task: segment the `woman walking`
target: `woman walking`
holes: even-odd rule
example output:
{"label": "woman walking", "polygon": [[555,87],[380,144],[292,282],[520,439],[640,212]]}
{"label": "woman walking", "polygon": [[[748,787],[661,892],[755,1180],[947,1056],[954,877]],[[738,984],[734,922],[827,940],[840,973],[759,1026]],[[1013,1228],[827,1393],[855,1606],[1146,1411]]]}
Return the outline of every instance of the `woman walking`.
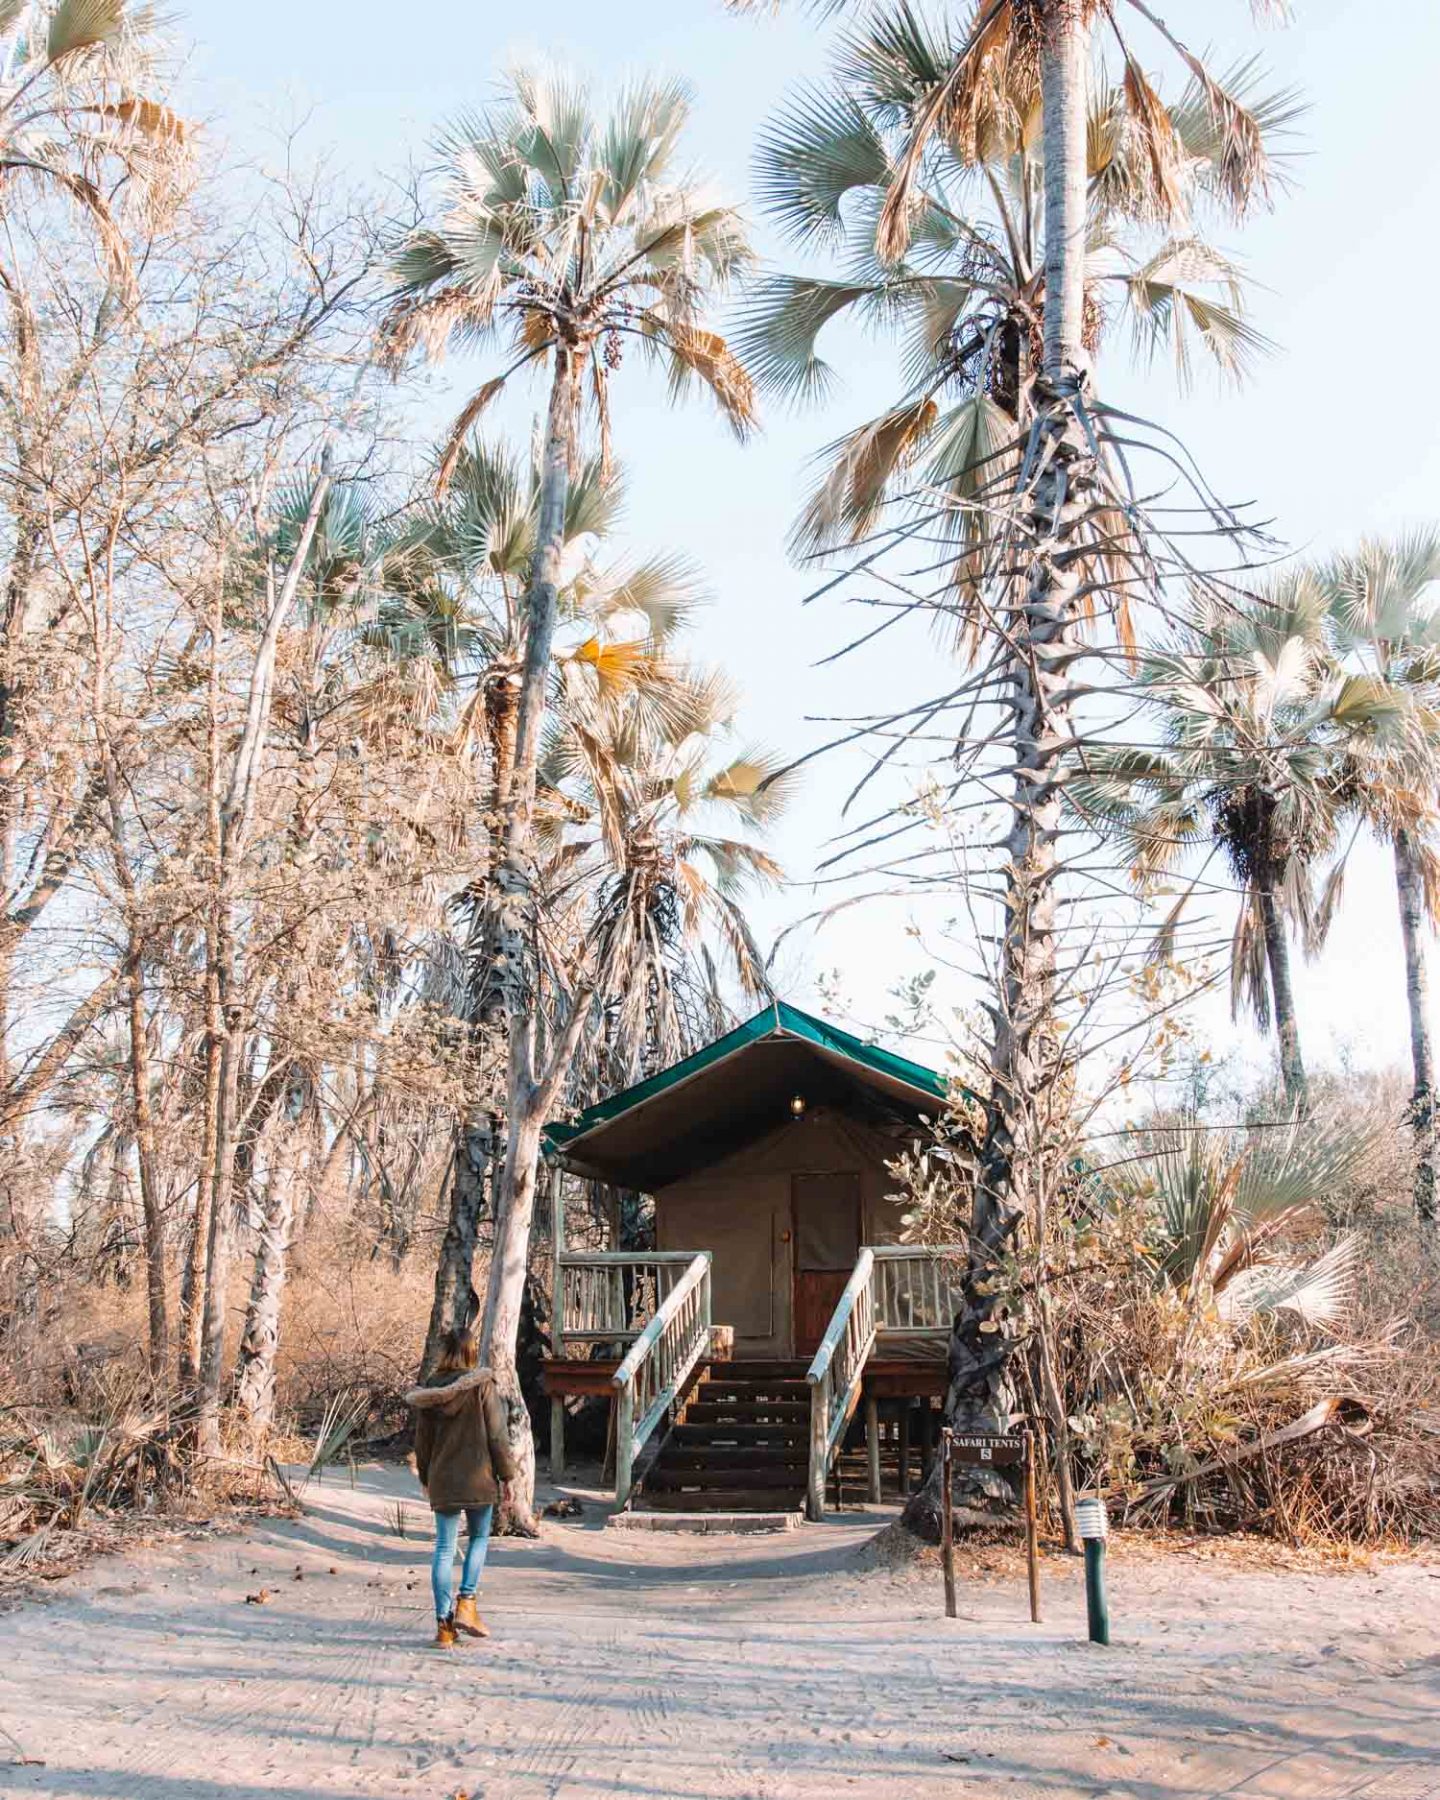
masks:
{"label": "woman walking", "polygon": [[[502,1493],[500,1484],[512,1480],[518,1471],[508,1441],[505,1409],[489,1369],[479,1368],[477,1342],[469,1331],[447,1332],[434,1374],[405,1397],[418,1414],[415,1440],[416,1468],[435,1516],[435,1547],[432,1565],[432,1584],[437,1624],[435,1643],[438,1648],[454,1648],[458,1631],[477,1638],[490,1635],[476,1608],[476,1594],[486,1558],[494,1508]],[[467,1526],[467,1544],[457,1601],[454,1585],[454,1564],[462,1512]]]}

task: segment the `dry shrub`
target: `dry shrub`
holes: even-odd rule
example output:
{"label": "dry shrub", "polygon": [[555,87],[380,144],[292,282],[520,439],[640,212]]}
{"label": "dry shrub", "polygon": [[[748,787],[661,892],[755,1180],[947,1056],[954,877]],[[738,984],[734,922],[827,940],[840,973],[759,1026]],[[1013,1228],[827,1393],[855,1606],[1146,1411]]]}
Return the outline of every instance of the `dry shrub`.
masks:
{"label": "dry shrub", "polygon": [[[1112,1251],[1090,1276],[1061,1284],[1059,1348],[1086,1485],[1099,1484],[1131,1521],[1213,1532],[1259,1531],[1303,1545],[1409,1542],[1440,1535],[1440,1362],[1436,1353],[1436,1273],[1406,1203],[1403,1213],[1393,1202],[1368,1211],[1345,1209],[1360,1234],[1353,1298],[1342,1314],[1319,1324],[1286,1311],[1237,1318],[1201,1284],[1178,1286],[1158,1278],[1154,1258],[1125,1248],[1144,1244],[1146,1222],[1119,1209],[1107,1219]],[[1326,1247],[1313,1219],[1295,1221],[1288,1247],[1308,1259]],[[1306,1418],[1316,1423],[1301,1436],[1280,1436]]]}
{"label": "dry shrub", "polygon": [[[283,1429],[311,1433],[333,1397],[343,1391],[368,1400],[361,1436],[380,1436],[406,1423],[400,1396],[413,1382],[421,1354],[432,1297],[433,1267],[427,1250],[419,1250],[398,1264],[347,1229],[332,1229],[320,1223],[306,1239],[303,1254],[288,1286],[277,1366],[278,1415]],[[485,1271],[482,1259],[476,1262],[475,1285],[483,1292]]]}

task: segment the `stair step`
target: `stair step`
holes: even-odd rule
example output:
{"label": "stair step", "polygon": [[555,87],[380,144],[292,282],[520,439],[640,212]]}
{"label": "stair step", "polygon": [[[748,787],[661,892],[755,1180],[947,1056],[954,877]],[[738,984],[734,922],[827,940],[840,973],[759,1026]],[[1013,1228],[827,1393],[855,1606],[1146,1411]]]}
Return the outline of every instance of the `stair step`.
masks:
{"label": "stair step", "polygon": [[675,1511],[646,1511],[643,1507],[612,1514],[607,1521],[607,1528],[666,1533],[706,1535],[729,1534],[752,1535],[783,1532],[798,1529],[803,1519],[803,1512],[797,1507],[783,1511],[768,1510],[723,1512]]}
{"label": "stair step", "polygon": [[737,1485],[752,1488],[785,1488],[792,1491],[804,1490],[807,1476],[806,1470],[787,1466],[769,1467],[714,1467],[702,1469],[675,1469],[657,1465],[648,1473],[643,1490],[648,1495],[674,1491],[707,1492],[720,1488],[733,1491]]}
{"label": "stair step", "polygon": [[692,1399],[686,1411],[686,1422],[701,1423],[724,1420],[732,1420],[743,1423],[756,1423],[771,1419],[798,1422],[808,1419],[810,1410],[807,1401],[761,1400],[736,1402],[707,1399]]}
{"label": "stair step", "polygon": [[667,1469],[744,1469],[754,1467],[784,1467],[808,1471],[808,1457],[803,1447],[787,1445],[710,1446],[706,1447],[679,1446],[667,1443],[657,1461],[656,1467]]}
{"label": "stair step", "polygon": [[684,1423],[674,1428],[669,1441],[688,1446],[769,1444],[787,1446],[808,1444],[808,1428],[807,1424],[782,1421],[767,1423],[738,1422],[730,1423]]}
{"label": "stair step", "polygon": [[772,1381],[735,1381],[727,1379],[722,1381],[706,1380],[696,1391],[696,1398],[747,1403],[779,1400],[809,1404],[809,1388],[806,1382],[776,1379]]}
{"label": "stair step", "polygon": [[803,1484],[788,1488],[768,1487],[646,1492],[644,1502],[645,1508],[662,1511],[717,1512],[773,1512],[799,1506],[803,1496]]}
{"label": "stair step", "polygon": [[733,1360],[728,1362],[710,1362],[709,1373],[713,1379],[738,1379],[742,1380],[784,1378],[803,1381],[810,1366],[810,1359]]}

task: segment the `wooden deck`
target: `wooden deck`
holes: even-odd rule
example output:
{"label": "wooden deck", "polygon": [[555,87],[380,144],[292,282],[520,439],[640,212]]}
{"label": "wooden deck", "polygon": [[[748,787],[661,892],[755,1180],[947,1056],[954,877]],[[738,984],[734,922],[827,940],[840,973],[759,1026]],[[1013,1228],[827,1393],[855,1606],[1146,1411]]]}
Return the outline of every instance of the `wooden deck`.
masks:
{"label": "wooden deck", "polygon": [[[915,1481],[924,1479],[938,1434],[939,1405],[946,1391],[946,1366],[939,1357],[871,1355],[862,1375],[861,1418],[857,1419],[836,1459],[831,1479],[836,1504],[863,1499],[878,1502],[887,1496],[906,1497]],[[613,1356],[599,1359],[549,1358],[542,1360],[542,1385],[551,1402],[550,1467],[554,1480],[565,1474],[565,1402],[598,1396],[610,1404],[606,1465],[613,1463],[615,1375],[623,1359]],[[707,1359],[698,1365],[686,1392],[732,1378],[744,1382],[747,1368],[772,1369],[772,1359]]]}

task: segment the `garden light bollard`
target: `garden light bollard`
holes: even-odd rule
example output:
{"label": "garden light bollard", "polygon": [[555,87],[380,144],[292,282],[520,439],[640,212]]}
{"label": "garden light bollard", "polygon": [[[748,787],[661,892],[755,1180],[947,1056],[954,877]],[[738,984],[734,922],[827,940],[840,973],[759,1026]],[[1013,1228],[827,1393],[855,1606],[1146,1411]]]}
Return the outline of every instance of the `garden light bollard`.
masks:
{"label": "garden light bollard", "polygon": [[1107,1646],[1110,1642],[1109,1612],[1105,1586],[1105,1553],[1108,1534],[1108,1521],[1104,1499],[1093,1497],[1078,1501],[1075,1512],[1076,1524],[1083,1543],[1085,1566],[1085,1579],[1089,1640]]}

